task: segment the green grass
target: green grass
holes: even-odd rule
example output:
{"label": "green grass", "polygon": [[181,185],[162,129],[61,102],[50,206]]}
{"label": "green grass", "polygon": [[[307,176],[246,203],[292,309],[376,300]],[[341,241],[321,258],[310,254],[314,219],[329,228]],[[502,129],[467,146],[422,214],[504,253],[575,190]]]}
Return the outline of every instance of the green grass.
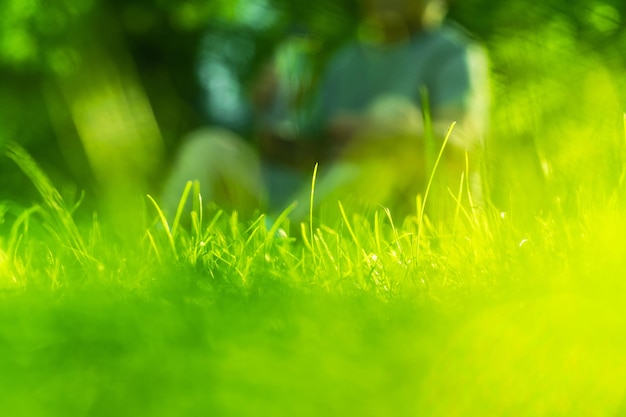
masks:
{"label": "green grass", "polygon": [[540,54],[535,48],[531,66],[540,74],[529,80],[524,40],[515,39],[494,52],[499,63],[508,63],[511,79],[495,77],[496,106],[485,169],[489,192],[481,214],[458,206],[455,221],[445,226],[431,223],[423,213],[423,200],[416,200],[414,215],[399,219],[383,207],[361,209],[334,203],[301,224],[290,221],[290,208],[272,222],[261,213],[248,219],[203,203],[196,184],[189,184],[185,192],[194,200],[191,212],[180,209],[168,220],[151,197],[124,224],[98,215],[81,216],[81,204],[65,200],[36,164],[18,145],[8,144],[5,153],[37,188],[41,197],[30,206],[4,200],[0,205],[0,405],[3,415],[28,416],[120,415],[183,416],[617,416],[626,415],[626,307],[626,226],[624,189],[626,146],[620,101],[611,91],[608,73],[548,39]]}
{"label": "green grass", "polygon": [[[567,214],[558,206],[529,222],[489,207],[483,216],[460,215],[454,230],[437,229],[424,220],[420,209],[397,225],[387,209],[351,213],[339,204],[338,216],[314,223],[290,224],[288,210],[268,227],[262,215],[248,220],[203,204],[191,182],[185,192],[194,194],[193,210],[185,212],[182,204],[170,225],[152,198],[147,196],[143,218],[145,234],[130,236],[97,219],[76,224],[71,210],[34,162],[16,145],[10,144],[6,152],[35,183],[42,195],[40,204],[25,209],[4,202],[4,222],[12,225],[0,243],[0,406],[11,415],[212,415],[229,416],[408,415],[433,416],[508,415],[548,416],[625,415],[621,404],[626,390],[625,329],[623,273],[626,269],[622,242],[626,233],[621,200],[612,194],[603,202],[581,199],[579,209]],[[288,231],[288,238],[277,234],[279,227]]]}

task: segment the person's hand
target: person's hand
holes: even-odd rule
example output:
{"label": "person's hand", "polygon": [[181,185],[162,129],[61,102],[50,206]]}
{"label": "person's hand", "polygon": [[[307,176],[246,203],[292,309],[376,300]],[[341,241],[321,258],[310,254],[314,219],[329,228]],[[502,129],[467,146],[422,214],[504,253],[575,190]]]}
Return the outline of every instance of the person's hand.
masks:
{"label": "person's hand", "polygon": [[368,131],[383,138],[385,137],[403,135],[413,135],[420,138],[423,134],[424,126],[421,111],[407,98],[396,95],[385,95],[374,100],[368,107],[366,114]]}
{"label": "person's hand", "polygon": [[381,96],[372,102],[363,114],[347,113],[340,114],[330,121],[328,128],[328,134],[335,143],[347,142],[355,138],[364,139],[384,139],[390,137],[411,135],[417,137],[422,137],[424,127],[421,112],[409,99],[395,95]]}

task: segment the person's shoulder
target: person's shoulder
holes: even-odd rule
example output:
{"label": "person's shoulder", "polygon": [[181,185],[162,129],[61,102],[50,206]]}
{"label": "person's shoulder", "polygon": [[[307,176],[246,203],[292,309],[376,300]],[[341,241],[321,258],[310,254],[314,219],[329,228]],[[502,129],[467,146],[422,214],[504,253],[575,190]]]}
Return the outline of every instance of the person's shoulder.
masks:
{"label": "person's shoulder", "polygon": [[458,60],[465,61],[469,59],[481,66],[485,66],[488,61],[488,53],[482,42],[470,32],[460,25],[449,21],[427,34],[429,46],[429,49],[434,57],[431,61],[444,62],[454,62]]}
{"label": "person's shoulder", "polygon": [[480,48],[482,45],[481,41],[465,28],[459,24],[453,21],[447,21],[436,29],[432,31],[429,35],[431,42],[439,44],[437,46],[448,48],[454,50],[465,50],[469,48]]}

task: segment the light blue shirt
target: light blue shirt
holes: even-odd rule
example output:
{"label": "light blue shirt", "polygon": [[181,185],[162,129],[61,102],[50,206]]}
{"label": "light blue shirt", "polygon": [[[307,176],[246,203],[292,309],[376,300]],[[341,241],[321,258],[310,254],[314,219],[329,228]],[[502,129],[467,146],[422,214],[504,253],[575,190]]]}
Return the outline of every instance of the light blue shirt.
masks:
{"label": "light blue shirt", "polygon": [[488,94],[488,63],[484,49],[460,30],[452,26],[444,26],[435,30],[419,33],[406,42],[391,46],[369,45],[356,41],[348,43],[332,57],[322,75],[318,91],[305,117],[301,117],[299,129],[305,136],[314,136],[322,132],[332,118],[341,113],[360,113],[379,97],[391,94],[407,98],[419,108],[423,108],[424,91],[428,99],[431,114],[436,117],[439,109],[453,107],[463,112],[474,112],[486,122]]}

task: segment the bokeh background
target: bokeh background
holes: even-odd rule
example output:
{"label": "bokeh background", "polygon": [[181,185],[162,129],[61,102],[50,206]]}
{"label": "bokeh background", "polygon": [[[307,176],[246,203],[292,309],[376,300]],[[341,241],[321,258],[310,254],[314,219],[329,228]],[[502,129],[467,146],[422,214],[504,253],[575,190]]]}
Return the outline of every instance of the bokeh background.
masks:
{"label": "bokeh background", "polygon": [[[306,68],[314,74],[329,55],[358,25],[357,0],[319,0],[315,2],[279,0],[87,0],[83,1],[3,0],[0,5],[0,144],[13,140],[27,148],[70,202],[87,193],[83,207],[92,208],[105,201],[114,205],[128,200],[127,196],[157,193],[175,150],[186,133],[210,122],[245,131],[246,107],[243,98],[253,74],[289,34],[306,39],[309,54]],[[574,4],[565,0],[510,0],[502,3],[489,0],[454,0],[449,15],[485,44],[491,56],[493,79],[493,108],[485,162],[491,200],[505,211],[534,214],[548,210],[579,211],[581,201],[594,200],[594,193],[617,189],[623,181],[624,139],[623,119],[626,54],[626,3],[619,0],[580,0]],[[36,197],[35,189],[10,160],[0,159],[0,197],[26,204]]]}

